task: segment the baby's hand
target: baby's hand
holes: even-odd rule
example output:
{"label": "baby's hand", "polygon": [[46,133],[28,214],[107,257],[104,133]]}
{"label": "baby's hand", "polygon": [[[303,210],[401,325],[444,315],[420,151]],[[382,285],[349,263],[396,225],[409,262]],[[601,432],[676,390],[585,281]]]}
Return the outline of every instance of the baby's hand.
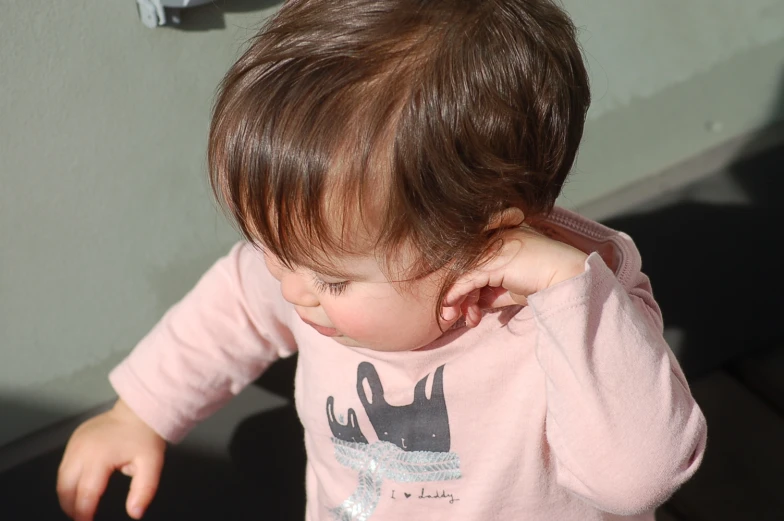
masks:
{"label": "baby's hand", "polygon": [[526,305],[528,296],[582,273],[587,255],[574,247],[547,237],[525,225],[504,234],[502,244],[490,261],[460,278],[448,292],[444,301],[445,310],[452,308],[451,313],[445,313],[445,319],[462,311],[466,318],[466,323],[470,328],[478,325],[482,316],[481,309],[505,307],[511,305]]}
{"label": "baby's hand", "polygon": [[126,508],[132,518],[139,519],[150,504],[157,489],[166,445],[165,441],[139,418],[123,401],[119,400],[113,409],[87,421],[77,428],[67,446],[58,473],[57,490],[61,506],[65,513],[76,521],[92,521],[99,501],[105,490],[111,474],[116,470],[132,477]]}

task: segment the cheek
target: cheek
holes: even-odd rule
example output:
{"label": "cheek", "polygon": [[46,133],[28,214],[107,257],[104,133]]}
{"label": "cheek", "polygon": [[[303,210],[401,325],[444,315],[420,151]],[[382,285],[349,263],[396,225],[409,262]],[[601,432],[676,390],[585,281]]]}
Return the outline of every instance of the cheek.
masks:
{"label": "cheek", "polygon": [[412,342],[422,336],[430,337],[441,333],[435,318],[434,303],[415,299],[397,296],[380,299],[368,299],[362,302],[333,306],[322,304],[333,325],[345,335],[358,340],[366,340],[377,342],[399,341],[405,344]]}
{"label": "cheek", "polygon": [[359,339],[384,333],[389,326],[390,318],[400,314],[400,309],[391,302],[384,300],[368,300],[342,303],[322,304],[326,313],[335,327],[347,336]]}

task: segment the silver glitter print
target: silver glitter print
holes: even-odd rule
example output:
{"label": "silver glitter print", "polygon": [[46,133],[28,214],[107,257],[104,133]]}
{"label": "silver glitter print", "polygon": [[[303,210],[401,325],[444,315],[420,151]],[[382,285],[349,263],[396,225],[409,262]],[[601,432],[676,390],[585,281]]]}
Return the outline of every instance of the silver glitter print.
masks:
{"label": "silver glitter print", "polygon": [[349,442],[336,438],[332,438],[336,459],[343,465],[359,473],[358,489],[338,507],[331,510],[333,517],[339,521],[367,521],[378,506],[381,495],[381,487],[384,479],[402,483],[456,480],[461,477],[459,455],[449,452],[405,451],[396,445],[385,441],[379,441],[372,444]]}

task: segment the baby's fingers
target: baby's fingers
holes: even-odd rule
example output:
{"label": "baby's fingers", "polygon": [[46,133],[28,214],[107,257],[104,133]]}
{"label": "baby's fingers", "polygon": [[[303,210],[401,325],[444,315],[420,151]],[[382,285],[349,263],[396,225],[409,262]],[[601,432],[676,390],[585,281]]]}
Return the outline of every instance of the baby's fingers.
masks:
{"label": "baby's fingers", "polygon": [[446,306],[462,306],[468,298],[474,301],[478,300],[478,296],[475,292],[486,286],[489,283],[486,277],[480,276],[483,274],[471,274],[473,275],[458,280],[452,286],[445,296],[443,304]]}
{"label": "baby's fingers", "polygon": [[481,291],[480,289],[475,289],[466,295],[460,307],[465,317],[467,327],[476,327],[480,322],[482,317],[482,313],[479,307],[479,302]]}
{"label": "baby's fingers", "polygon": [[526,306],[527,300],[521,300],[522,297],[518,296],[517,299],[513,298],[509,291],[502,287],[493,287],[489,286],[482,289],[480,298],[478,304],[481,309],[493,309],[522,304]]}
{"label": "baby's fingers", "polygon": [[75,505],[77,488],[82,469],[81,465],[72,464],[67,453],[58,471],[57,482],[57,493],[59,502],[62,509],[68,517],[73,518],[75,514]]}
{"label": "baby's fingers", "polygon": [[73,517],[74,521],[92,521],[96,512],[99,501],[107,486],[110,477],[114,469],[108,465],[96,465],[90,468],[85,468],[82,472],[77,485],[75,501],[73,508]]}
{"label": "baby's fingers", "polygon": [[128,470],[128,474],[132,475],[132,480],[126,506],[127,511],[130,517],[134,519],[140,519],[144,514],[155,495],[158,487],[163,463],[163,458],[156,455],[150,455],[137,460]]}
{"label": "baby's fingers", "polygon": [[482,314],[479,303],[480,302],[481,290],[487,283],[487,281],[476,277],[473,277],[462,280],[458,280],[446,294],[443,305],[446,307],[457,307],[465,317],[467,326],[474,327],[480,323]]}

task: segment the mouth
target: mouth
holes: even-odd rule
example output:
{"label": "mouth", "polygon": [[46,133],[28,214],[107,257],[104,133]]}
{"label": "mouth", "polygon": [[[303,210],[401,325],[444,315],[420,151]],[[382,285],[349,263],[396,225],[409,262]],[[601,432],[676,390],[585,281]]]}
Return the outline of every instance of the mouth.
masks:
{"label": "mouth", "polygon": [[333,337],[340,336],[340,334],[337,329],[334,328],[321,326],[300,317],[304,322],[313,328],[319,333],[325,336],[329,337]]}

